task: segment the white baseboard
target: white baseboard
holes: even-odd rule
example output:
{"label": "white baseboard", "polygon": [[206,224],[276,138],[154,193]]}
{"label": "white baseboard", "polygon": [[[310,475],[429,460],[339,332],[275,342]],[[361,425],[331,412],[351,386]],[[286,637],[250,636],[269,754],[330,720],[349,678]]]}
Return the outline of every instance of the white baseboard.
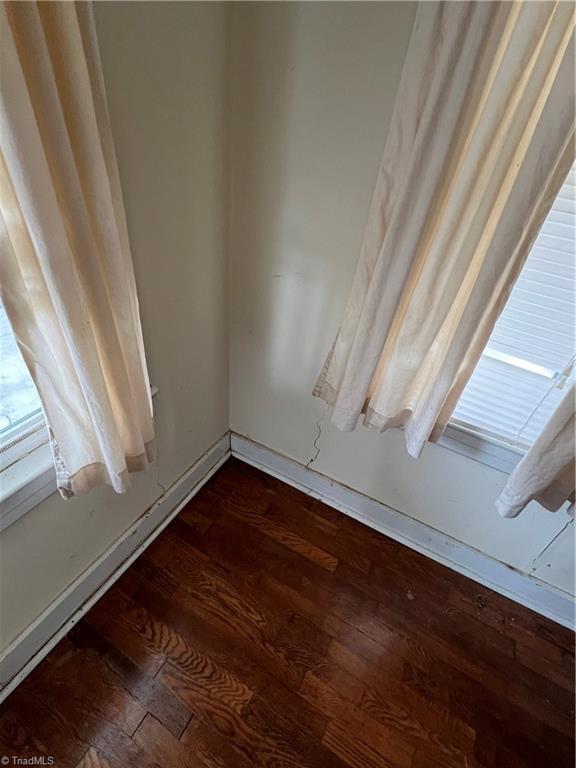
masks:
{"label": "white baseboard", "polygon": [[227,433],[216,443],[175,483],[99,558],[66,589],[37,619],[0,654],[0,702],[4,700],[26,676],[109,588],[158,535],[227,459],[230,455],[230,435]]}
{"label": "white baseboard", "polygon": [[347,487],[297,462],[232,432],[231,439],[232,455],[270,474],[409,547],[566,627],[574,628],[575,608],[574,599],[571,595],[492,558],[445,534],[386,505]]}

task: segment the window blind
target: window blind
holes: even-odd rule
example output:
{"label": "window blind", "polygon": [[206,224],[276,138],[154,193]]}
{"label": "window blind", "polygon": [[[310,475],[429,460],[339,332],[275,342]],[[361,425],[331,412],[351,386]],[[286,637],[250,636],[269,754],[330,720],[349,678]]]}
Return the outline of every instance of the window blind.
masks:
{"label": "window blind", "polygon": [[471,427],[520,446],[529,446],[539,433],[561,399],[574,362],[575,346],[574,313],[575,302],[576,202],[576,165],[568,175],[545,221],[480,360],[462,395],[453,415],[453,422]]}

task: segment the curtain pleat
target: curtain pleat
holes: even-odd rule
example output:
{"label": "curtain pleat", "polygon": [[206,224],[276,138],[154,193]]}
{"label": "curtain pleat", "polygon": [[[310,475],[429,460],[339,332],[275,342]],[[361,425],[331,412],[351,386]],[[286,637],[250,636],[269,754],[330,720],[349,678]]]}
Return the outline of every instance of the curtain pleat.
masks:
{"label": "curtain pleat", "polygon": [[353,430],[362,414],[365,425],[380,430],[403,425],[408,453],[417,458],[426,442],[439,438],[482,352],[541,225],[574,160],[574,9],[570,3],[426,3],[419,5],[353,284],[340,328],[313,392],[332,406],[332,422],[342,430]]}
{"label": "curtain pleat", "polygon": [[564,396],[562,400],[543,430],[510,475],[504,489],[496,502],[496,508],[503,517],[516,517],[530,501],[535,500],[550,511],[556,511],[568,500],[572,501],[571,514],[574,515],[575,461],[575,389],[573,385]]}
{"label": "curtain pleat", "polygon": [[146,468],[153,457],[154,433],[150,390],[125,216],[90,3],[3,3],[0,10],[1,60],[0,146],[2,253],[0,272],[2,299],[17,340],[43,404],[52,445],[59,489],[64,496],[78,494],[104,482],[120,493],[129,486],[129,472]]}

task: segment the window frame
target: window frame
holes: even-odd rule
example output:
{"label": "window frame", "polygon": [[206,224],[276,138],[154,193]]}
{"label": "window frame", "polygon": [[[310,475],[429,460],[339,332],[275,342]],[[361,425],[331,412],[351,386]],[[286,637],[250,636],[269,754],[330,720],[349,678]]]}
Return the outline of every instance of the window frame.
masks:
{"label": "window frame", "polygon": [[6,431],[0,444],[0,532],[6,528],[52,493],[57,490],[56,477],[53,464],[44,414],[40,411],[23,420]]}
{"label": "window frame", "polygon": [[465,456],[494,469],[510,474],[528,450],[526,446],[514,444],[466,423],[451,419],[437,443],[442,447]]}
{"label": "window frame", "polygon": [[[457,418],[451,418],[438,443],[444,447],[472,458],[486,465],[504,472],[510,473],[530,448],[531,444],[522,440],[514,440]],[[496,350],[486,348],[483,355],[505,362],[519,369],[531,371],[549,380],[551,385],[561,378],[561,373],[547,369],[525,360],[507,355]],[[575,373],[572,372],[559,388],[567,390]]]}
{"label": "window frame", "polygon": [[48,435],[43,411],[39,410],[31,414],[15,424],[5,429],[0,435],[0,474],[8,469],[36,448],[48,442]]}
{"label": "window frame", "polygon": [[[38,398],[37,407],[0,431],[0,532],[26,512],[56,490],[56,478],[53,466],[45,417]],[[8,324],[8,331],[12,333],[4,306],[0,304],[3,322]]]}
{"label": "window frame", "polygon": [[[509,474],[515,467],[530,448],[531,444],[521,440],[517,441],[456,418],[451,418],[438,442],[439,445],[478,461],[486,465]],[[514,362],[508,360],[504,361],[518,368],[535,372],[549,380],[552,385],[558,379],[558,372],[543,368],[520,358],[514,358]],[[494,350],[486,349],[483,354],[500,360],[504,357],[512,357]],[[571,372],[560,388],[567,390],[575,373]]]}
{"label": "window frame", "polygon": [[[483,425],[468,422],[458,416],[458,404],[440,442],[446,446],[472,456],[483,462],[509,472],[530,448],[534,439],[522,434],[532,417],[553,389],[567,390],[574,379],[575,355],[566,361],[562,370],[551,369],[541,360],[531,360],[521,356],[528,351],[520,345],[512,348],[511,353],[501,349],[490,346],[496,326],[482,353],[482,357],[491,359],[517,370],[530,373],[547,381],[549,387],[516,435],[497,433],[489,428],[489,421]],[[556,273],[553,267],[550,273],[555,279],[549,283],[544,281],[545,290],[534,292],[551,302],[538,306],[554,307],[558,297],[566,288],[563,284],[563,254],[573,252],[574,244],[573,235],[563,232],[563,228],[571,228],[576,224],[575,211],[569,208],[565,210],[563,201],[569,199],[574,204],[574,187],[576,183],[576,161],[562,183],[533,243],[522,271],[528,267],[538,275],[538,271],[548,274],[548,269],[537,265],[542,259],[546,268],[549,262],[562,268]],[[572,248],[566,249],[563,245],[564,240]],[[537,278],[526,276],[527,283]],[[567,274],[567,286],[572,278]],[[552,287],[560,290],[555,294]],[[550,254],[543,256],[541,250]],[[506,338],[506,323],[503,330]],[[523,286],[525,292],[530,289]],[[514,290],[508,300],[514,296]]]}

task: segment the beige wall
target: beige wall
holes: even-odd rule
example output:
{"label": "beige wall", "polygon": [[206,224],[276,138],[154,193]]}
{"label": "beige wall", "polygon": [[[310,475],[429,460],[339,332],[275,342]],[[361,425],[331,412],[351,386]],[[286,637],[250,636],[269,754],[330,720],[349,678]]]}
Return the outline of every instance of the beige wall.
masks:
{"label": "beige wall", "polygon": [[185,3],[95,3],[96,20],[127,213],[151,380],[160,390],[154,402],[159,456],[158,466],[152,473],[136,477],[130,493],[119,497],[105,488],[65,503],[55,494],[0,534],[1,580],[0,647],[4,647],[23,629],[149,507],[159,495],[185,472],[228,428],[225,229],[226,205],[224,125],[224,6],[217,4]]}
{"label": "beige wall", "polygon": [[304,464],[315,455],[314,442],[320,424],[319,455],[313,466],[320,472],[385,503],[489,555],[571,592],[574,588],[573,525],[568,528],[541,559],[540,553],[569,520],[564,514],[551,515],[534,504],[516,520],[499,519],[493,502],[507,480],[504,474],[439,446],[429,445],[418,462],[407,456],[399,430],[380,435],[359,426],[353,434],[342,434],[328,424],[326,407],[310,396],[315,377],[335,335],[349,289],[416,6],[410,3],[237,4],[231,9],[232,51],[230,63],[231,218],[229,227],[231,382],[231,429]]}

